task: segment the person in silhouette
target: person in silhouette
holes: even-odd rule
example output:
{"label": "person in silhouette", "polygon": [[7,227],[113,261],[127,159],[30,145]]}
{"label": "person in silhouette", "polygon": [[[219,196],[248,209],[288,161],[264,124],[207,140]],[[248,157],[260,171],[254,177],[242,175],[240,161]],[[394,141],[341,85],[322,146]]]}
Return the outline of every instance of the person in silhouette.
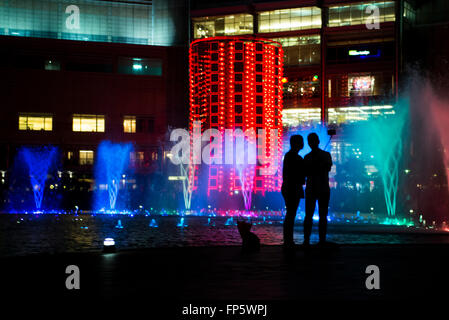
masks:
{"label": "person in silhouette", "polygon": [[294,222],[301,197],[304,198],[304,193],[303,186],[305,182],[304,167],[304,160],[298,153],[304,146],[304,142],[301,135],[292,135],[290,139],[290,150],[285,154],[283,162],[283,181],[281,189],[282,195],[285,201],[286,207],[286,213],[283,225],[283,243],[285,248],[293,248],[295,245],[293,237]]}
{"label": "person in silhouette", "polygon": [[330,196],[329,179],[328,175],[333,164],[330,153],[319,148],[320,139],[316,133],[310,133],[307,138],[311,151],[304,158],[306,177],[305,204],[304,233],[304,245],[308,246],[310,243],[310,237],[312,229],[313,217],[317,201],[318,201],[319,211],[319,240],[320,244],[326,244],[327,221],[328,207]]}

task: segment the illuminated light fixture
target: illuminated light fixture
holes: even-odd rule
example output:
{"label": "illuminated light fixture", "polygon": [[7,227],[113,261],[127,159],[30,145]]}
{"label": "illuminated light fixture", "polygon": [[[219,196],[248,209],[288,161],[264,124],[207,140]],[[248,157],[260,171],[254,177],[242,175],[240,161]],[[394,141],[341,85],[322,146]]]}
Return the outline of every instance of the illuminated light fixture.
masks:
{"label": "illuminated light fixture", "polygon": [[381,50],[377,50],[377,52],[373,53],[372,51],[368,50],[361,50],[363,51],[355,50],[349,50],[348,53],[349,56],[359,57],[361,59],[369,57],[371,58],[376,57],[380,57],[381,52],[379,51]]}
{"label": "illuminated light fixture", "polygon": [[[386,115],[395,114],[394,106],[390,105],[377,105],[375,106],[364,106],[334,107],[328,109],[329,117],[330,121],[336,123],[337,119],[344,122],[351,121],[365,121],[370,119],[374,115]],[[289,126],[297,126],[304,122],[319,120],[320,118],[320,108],[290,108],[282,111],[284,125]]]}
{"label": "illuminated light fixture", "polygon": [[349,50],[348,54],[351,56],[369,55],[370,55],[371,52],[368,50],[361,51],[355,50]]}
{"label": "illuminated light fixture", "polygon": [[104,246],[114,246],[115,244],[115,242],[113,238],[106,238],[104,241]]}
{"label": "illuminated light fixture", "polygon": [[[231,194],[245,190],[263,194],[267,191],[280,191],[281,181],[281,171],[282,143],[275,145],[271,144],[270,130],[277,130],[277,141],[282,141],[282,132],[283,84],[289,80],[283,78],[283,51],[281,45],[277,42],[265,39],[238,37],[214,37],[203,39],[198,39],[191,43],[189,56],[190,74],[190,111],[189,128],[193,137],[194,122],[201,119],[201,132],[214,127],[222,133],[227,129],[255,130],[256,140],[259,136],[259,129],[264,129],[268,136],[264,147],[260,151],[267,156],[277,154],[277,174],[259,176],[254,174],[264,167],[258,163],[254,165],[254,170],[250,169],[243,173],[238,171],[236,166],[230,166],[217,163],[212,163],[207,169],[197,164],[189,168],[189,181],[192,185],[192,191],[198,190],[198,177],[201,170],[206,169],[207,179],[204,180],[208,196],[212,192],[224,192]],[[216,141],[210,141],[211,148],[218,152],[212,156],[225,161],[224,145],[219,146]],[[193,164],[193,152],[189,161]],[[191,140],[191,149],[194,141]]]}
{"label": "illuminated light fixture", "polygon": [[289,80],[285,77],[284,76],[281,80],[282,83],[287,83],[288,81]]}
{"label": "illuminated light fixture", "polygon": [[313,81],[318,81],[319,78],[318,75],[314,75],[313,77]]}
{"label": "illuminated light fixture", "polygon": [[140,64],[133,64],[133,70],[138,71],[142,70],[142,65]]}
{"label": "illuminated light fixture", "polygon": [[115,252],[116,248],[115,246],[115,242],[113,238],[105,238],[104,242],[103,243],[104,245],[103,252],[108,253],[110,253]]}
{"label": "illuminated light fixture", "polygon": [[184,176],[169,176],[168,179],[170,181],[175,181],[184,180],[188,177]]}

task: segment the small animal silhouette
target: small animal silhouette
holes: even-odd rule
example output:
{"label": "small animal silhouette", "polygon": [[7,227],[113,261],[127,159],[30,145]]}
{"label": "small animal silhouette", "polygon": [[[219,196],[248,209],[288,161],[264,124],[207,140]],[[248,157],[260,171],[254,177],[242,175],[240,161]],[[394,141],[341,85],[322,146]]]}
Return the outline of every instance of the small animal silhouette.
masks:
{"label": "small animal silhouette", "polygon": [[242,238],[242,251],[245,252],[258,252],[260,249],[260,240],[257,235],[249,231],[251,230],[252,224],[244,221],[237,221],[237,226],[240,234]]}

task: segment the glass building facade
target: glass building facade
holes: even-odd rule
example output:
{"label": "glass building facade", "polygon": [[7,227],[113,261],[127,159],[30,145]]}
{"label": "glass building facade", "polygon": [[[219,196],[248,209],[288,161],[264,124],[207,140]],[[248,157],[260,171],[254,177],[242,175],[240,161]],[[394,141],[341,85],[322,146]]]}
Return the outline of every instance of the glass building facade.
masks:
{"label": "glass building facade", "polygon": [[317,7],[306,7],[304,8],[294,8],[277,10],[260,12],[258,15],[259,21],[259,25],[258,32],[261,33],[302,30],[308,29],[321,28],[321,9]]}
{"label": "glass building facade", "polygon": [[[329,113],[328,122],[329,124],[338,125],[370,120],[370,119],[378,117],[384,117],[395,114],[394,105],[363,105],[361,106],[337,107],[332,107],[328,108],[328,115]],[[298,127],[319,122],[321,117],[321,108],[291,108],[283,110],[283,125],[287,127]]]}
{"label": "glass building facade", "polygon": [[284,65],[295,65],[320,64],[320,35],[304,35],[306,36],[285,37],[272,39],[282,44],[284,51]]}
{"label": "glass building facade", "polygon": [[[330,176],[330,186],[337,202],[331,203],[329,208],[343,212],[354,212],[358,210],[373,211],[373,202],[380,203],[382,199],[377,198],[383,184],[378,178],[378,170],[372,154],[362,149],[359,141],[350,137],[352,128],[363,126],[373,119],[389,118],[396,114],[395,96],[397,92],[397,58],[395,26],[396,22],[396,2],[392,1],[324,1],[321,8],[312,6],[299,8],[277,8],[274,0],[259,5],[256,0],[254,7],[234,14],[227,16],[213,16],[220,13],[215,9],[208,11],[212,14],[207,16],[208,8],[195,12],[205,16],[193,18],[193,38],[205,38],[220,35],[252,34],[279,42],[283,47],[284,73],[282,91],[283,102],[282,123],[286,146],[290,134],[299,133],[305,137],[309,131],[317,131],[322,141],[328,141],[334,164]],[[338,133],[331,141],[327,135],[327,131],[320,126],[324,122]],[[242,123],[242,106],[235,106],[235,123]],[[407,5],[404,9],[404,18],[414,20],[412,8]],[[356,173],[347,174],[346,168],[358,165]],[[382,24],[377,31],[368,28],[368,23],[377,28],[377,23]],[[238,27],[231,23],[235,17],[240,17]],[[212,121],[218,121],[218,116],[211,116]],[[366,207],[361,209],[360,202]]]}
{"label": "glass building facade", "polygon": [[236,14],[233,15],[193,18],[194,37],[195,39],[211,37],[218,36],[233,35],[253,34],[253,16],[250,14]]}
{"label": "glass building facade", "polygon": [[[395,92],[395,84],[394,71],[389,67],[385,70],[375,72],[369,69],[357,71],[345,70],[345,65],[355,65],[362,62],[384,63],[388,64],[395,60],[395,38],[389,29],[381,34],[368,37],[354,31],[352,36],[334,35],[333,32],[342,32],[333,27],[358,26],[362,28],[364,24],[392,22],[396,21],[396,10],[395,1],[378,1],[342,2],[324,7],[311,6],[295,8],[281,8],[273,10],[264,9],[237,13],[226,15],[206,15],[192,18],[193,38],[202,38],[248,34],[253,34],[271,39],[281,44],[284,51],[284,64],[287,68],[283,92],[285,108],[294,110],[285,112],[286,123],[306,120],[321,121],[323,117],[321,108],[322,100],[326,100],[326,116],[328,122],[333,123],[365,119],[369,112],[359,106],[379,105],[390,102]],[[331,73],[326,74],[324,84],[321,78],[322,49],[324,50],[326,68],[333,69]],[[410,16],[409,6],[405,6],[404,16]],[[325,41],[320,37],[324,27],[331,28],[323,31],[326,35]],[[381,113],[382,108],[376,108],[373,114]],[[379,12],[378,21],[374,20],[372,16]],[[327,16],[326,22],[321,21],[323,16]],[[353,110],[339,109],[344,107],[353,108]]]}
{"label": "glass building facade", "polygon": [[[311,7],[291,8],[267,11],[261,11],[254,14],[246,13],[239,13],[228,15],[206,16],[192,18],[193,30],[194,39],[218,36],[251,34],[256,33],[260,34],[318,29],[322,27],[321,7]],[[395,21],[395,1],[378,1],[376,2],[363,2],[351,4],[328,6],[328,12],[329,20],[327,26],[334,27],[358,25],[373,21],[373,11],[369,9],[375,8],[379,9],[379,23]],[[404,15],[409,16],[410,6],[407,5]],[[257,30],[254,30],[255,21],[257,24]],[[287,45],[289,41],[285,41]]]}
{"label": "glass building facade", "polygon": [[0,35],[49,38],[69,40],[108,42],[149,45],[172,45],[177,43],[176,27],[180,20],[176,15],[184,1],[167,1],[163,0],[149,1],[124,1],[64,0],[5,0],[0,2]]}
{"label": "glass building facade", "polygon": [[329,7],[329,21],[328,26],[333,27],[357,25],[373,22],[372,16],[374,12],[369,9],[374,6],[379,9],[379,23],[395,21],[395,1],[385,1],[383,2],[367,2],[352,4],[341,6],[333,6]]}

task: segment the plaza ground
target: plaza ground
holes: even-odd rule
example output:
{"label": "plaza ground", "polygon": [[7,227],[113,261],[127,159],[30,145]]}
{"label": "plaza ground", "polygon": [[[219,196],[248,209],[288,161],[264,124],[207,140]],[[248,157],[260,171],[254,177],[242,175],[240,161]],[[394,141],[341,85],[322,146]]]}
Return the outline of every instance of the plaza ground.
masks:
{"label": "plaza ground", "polygon": [[[159,302],[192,303],[203,301],[224,303],[243,300],[250,301],[294,300],[304,304],[309,300],[320,301],[324,300],[371,301],[398,300],[419,301],[444,298],[449,282],[447,275],[449,268],[449,245],[438,244],[414,245],[342,245],[336,250],[313,247],[307,251],[299,250],[292,253],[285,253],[280,246],[262,246],[260,253],[243,254],[238,246],[215,247],[197,247],[161,248],[118,252],[110,254],[96,253],[84,253],[47,255],[43,254],[18,257],[5,257],[0,259],[0,269],[3,276],[2,291],[8,293],[8,299],[14,300],[18,297],[32,297],[36,301],[73,301],[124,302],[143,301],[150,306],[157,307]],[[68,265],[77,265],[80,270],[80,290],[66,290],[65,285],[66,275],[65,270]],[[365,270],[368,265],[377,265],[380,269],[380,290],[367,290],[365,284],[367,276]]]}

